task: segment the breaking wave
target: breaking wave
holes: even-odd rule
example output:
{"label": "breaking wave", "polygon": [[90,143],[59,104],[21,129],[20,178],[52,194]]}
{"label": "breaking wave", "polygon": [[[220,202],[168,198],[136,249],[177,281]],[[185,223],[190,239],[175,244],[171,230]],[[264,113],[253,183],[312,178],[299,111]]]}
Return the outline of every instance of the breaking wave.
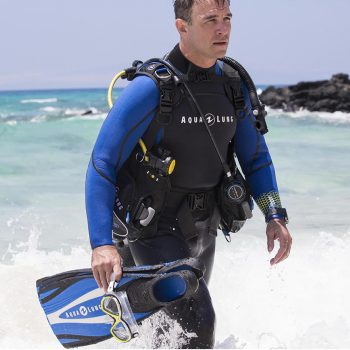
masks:
{"label": "breaking wave", "polygon": [[75,120],[79,119],[84,120],[103,120],[107,117],[107,112],[101,111],[93,107],[86,109],[73,108],[63,109],[55,108],[51,106],[47,106],[49,107],[42,108],[33,115],[22,115],[24,114],[16,115],[3,115],[0,119],[0,123],[4,123],[8,125],[16,125],[19,123],[34,123],[47,122],[55,120]]}
{"label": "breaking wave", "polygon": [[48,103],[53,103],[58,101],[58,99],[56,98],[46,98],[44,99],[25,99],[20,101],[20,103],[24,104],[33,103],[37,103],[41,104]]}
{"label": "breaking wave", "polygon": [[[350,318],[347,311],[350,307],[350,282],[346,279],[349,262],[349,252],[350,247],[349,232],[339,236],[323,231],[305,234],[299,233],[295,240],[292,254],[286,261],[276,267],[270,267],[264,237],[248,232],[235,235],[230,246],[219,236],[215,265],[211,282],[209,286],[217,316],[216,339],[215,348],[231,348],[236,349],[249,348],[350,348]],[[70,252],[56,251],[46,251],[39,249],[41,232],[33,225],[28,241],[9,248],[6,253],[9,263],[0,262],[0,276],[3,282],[0,287],[2,300],[16,300],[16,308],[10,303],[2,303],[2,318],[0,322],[0,347],[15,348],[59,348],[59,344],[53,335],[38,302],[35,287],[35,281],[43,277],[72,269],[89,267],[90,261],[90,251],[87,243],[82,247],[72,247]],[[152,346],[150,334],[156,320],[144,322],[140,331],[141,336],[134,341],[127,344],[128,348],[148,348]],[[93,346],[93,348],[116,348],[113,339]],[[182,330],[174,323],[170,336],[176,339]],[[18,337],[18,329],[30,329],[30,337]]]}
{"label": "breaking wave", "polygon": [[338,111],[333,113],[325,112],[312,112],[305,109],[300,110],[295,112],[286,112],[280,109],[274,109],[267,107],[268,117],[281,118],[290,118],[296,120],[305,120],[303,121],[311,120],[316,122],[333,124],[336,125],[350,125],[350,113],[347,113]]}

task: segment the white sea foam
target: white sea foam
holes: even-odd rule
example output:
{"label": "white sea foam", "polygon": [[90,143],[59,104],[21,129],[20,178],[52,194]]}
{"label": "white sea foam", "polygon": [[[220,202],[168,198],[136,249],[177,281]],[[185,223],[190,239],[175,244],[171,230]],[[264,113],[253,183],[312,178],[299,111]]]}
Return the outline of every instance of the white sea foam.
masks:
{"label": "white sea foam", "polygon": [[244,233],[235,237],[231,245],[221,246],[217,255],[210,288],[217,315],[217,344],[224,344],[231,336],[240,347],[260,348],[350,348],[350,316],[348,312],[350,308],[350,281],[347,277],[349,272],[350,258],[348,252],[350,248],[350,231],[340,237],[328,232],[310,233],[300,233],[295,234],[291,255],[287,260],[276,266],[269,267],[269,256],[266,250],[266,240],[263,234],[260,238]]}
{"label": "white sea foam", "polygon": [[274,109],[267,107],[268,117],[272,117],[279,118],[286,117],[298,120],[314,120],[320,122],[333,124],[350,125],[350,113],[347,113],[338,111],[333,113],[325,112],[311,112],[305,109],[300,110],[295,112],[286,112],[280,109]]}
{"label": "white sea foam", "polygon": [[[37,297],[35,283],[37,279],[69,270],[89,267],[91,251],[80,247],[73,248],[69,254],[58,251],[46,252],[38,249],[41,233],[37,227],[33,225],[28,241],[19,243],[14,248],[10,245],[5,255],[7,261],[10,256],[11,264],[0,263],[0,278],[7,283],[0,283],[0,297],[2,308],[2,316],[0,322],[0,348],[32,348],[39,349],[43,348],[58,349],[62,348],[50,329]],[[177,322],[171,320],[163,313],[157,313],[147,320],[140,328],[140,337],[128,344],[123,344],[123,348],[151,348],[155,341],[158,345],[174,348],[178,342],[184,343],[191,337],[196,335],[184,332]],[[117,348],[118,344],[113,339],[85,348]],[[151,337],[152,331],[156,325],[168,324],[162,337]],[[11,225],[11,220],[6,224]],[[22,336],[18,336],[20,330]],[[0,260],[5,261],[4,257]]]}
{"label": "white sea foam", "polygon": [[46,115],[38,115],[30,119],[30,122],[33,123],[38,123],[47,121],[47,119],[48,119]]}
{"label": "white sea foam", "polygon": [[[269,267],[269,256],[266,250],[265,237],[246,232],[233,236],[232,244],[228,244],[219,236],[216,258],[210,289],[217,316],[216,339],[216,348],[350,348],[350,298],[350,282],[347,276],[350,263],[350,231],[341,236],[336,236],[329,232],[321,232],[295,235],[291,256],[284,262],[274,267]],[[2,317],[0,321],[0,348],[61,348],[48,325],[37,299],[35,281],[39,278],[72,269],[88,267],[90,263],[90,250],[79,247],[72,248],[70,254],[59,251],[46,252],[38,249],[40,245],[40,231],[33,226],[28,241],[8,249],[7,256],[11,256],[11,264],[0,264],[0,291],[2,310]],[[165,316],[159,314],[143,324],[140,332],[142,336],[131,343],[119,346],[125,348],[149,348],[154,345],[150,335],[155,324],[163,322]],[[163,346],[175,347],[176,340],[183,331],[174,321],[169,328],[170,343],[161,342]],[[93,348],[120,348],[112,339],[90,347]],[[184,333],[183,341],[194,335]]]}
{"label": "white sea foam", "polygon": [[37,103],[41,104],[46,103],[53,103],[58,101],[58,99],[56,98],[47,98],[45,99],[25,99],[20,101],[20,103],[24,104],[31,103]]}
{"label": "white sea foam", "polygon": [[47,112],[56,112],[61,110],[58,108],[56,108],[52,106],[46,106],[48,107],[44,107],[39,110],[41,110]]}
{"label": "white sea foam", "polygon": [[64,120],[103,120],[107,117],[107,113],[103,113],[99,111],[96,109],[94,109],[94,112],[90,114],[82,115],[84,113],[73,113],[69,112],[69,113],[65,115],[72,115]]}
{"label": "white sea foam", "polygon": [[14,126],[17,125],[17,121],[15,120],[9,120],[11,121],[6,121],[8,122],[4,123],[10,126]]}
{"label": "white sea foam", "polygon": [[90,107],[86,110],[89,111],[92,113],[90,114],[97,114],[99,112],[97,108],[93,107]]}
{"label": "white sea foam", "polygon": [[86,109],[70,108],[69,108],[65,110],[64,113],[67,116],[79,116],[86,112]]}
{"label": "white sea foam", "polygon": [[70,108],[66,109],[63,113],[67,116],[81,116],[85,114],[88,116],[94,115],[98,113],[99,113],[98,109],[94,107],[90,107],[86,109]]}
{"label": "white sea foam", "polygon": [[107,117],[107,113],[97,113],[97,114],[82,116],[81,115],[80,119],[85,120],[103,120]]}

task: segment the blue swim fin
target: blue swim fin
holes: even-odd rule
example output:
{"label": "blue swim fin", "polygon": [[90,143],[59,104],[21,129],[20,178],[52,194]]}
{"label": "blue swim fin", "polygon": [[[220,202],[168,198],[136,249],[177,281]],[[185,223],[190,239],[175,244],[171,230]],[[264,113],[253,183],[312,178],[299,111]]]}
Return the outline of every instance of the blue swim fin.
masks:
{"label": "blue swim fin", "polygon": [[[39,300],[54,334],[65,348],[70,348],[98,343],[111,337],[110,329],[114,321],[101,310],[101,303],[104,293],[98,286],[93,276],[91,269],[80,269],[66,272],[40,279],[36,283]],[[136,322],[140,322],[168,304],[190,295],[195,292],[198,286],[198,279],[203,276],[202,266],[197,259],[185,259],[169,263],[149,266],[124,267],[122,279],[118,282],[117,291],[126,291]]]}

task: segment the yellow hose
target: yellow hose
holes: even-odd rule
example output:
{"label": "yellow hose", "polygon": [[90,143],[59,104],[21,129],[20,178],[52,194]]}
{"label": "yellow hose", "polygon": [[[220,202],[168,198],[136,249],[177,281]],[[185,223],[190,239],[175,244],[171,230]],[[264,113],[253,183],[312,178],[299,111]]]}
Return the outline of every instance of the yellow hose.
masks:
{"label": "yellow hose", "polygon": [[[120,72],[112,79],[112,80],[109,86],[108,91],[107,97],[108,105],[110,109],[113,107],[113,98],[112,93],[113,95],[113,89],[118,79],[125,75],[126,73],[126,71],[124,70]],[[147,161],[149,161],[149,157],[147,155],[147,148],[145,144],[142,139],[139,139],[139,144],[144,154],[146,162]]]}
{"label": "yellow hose", "polygon": [[126,74],[126,72],[127,71],[123,70],[114,77],[111,82],[108,89],[108,105],[110,109],[113,107],[113,99],[112,94],[114,86],[117,80],[122,77],[122,76]]}

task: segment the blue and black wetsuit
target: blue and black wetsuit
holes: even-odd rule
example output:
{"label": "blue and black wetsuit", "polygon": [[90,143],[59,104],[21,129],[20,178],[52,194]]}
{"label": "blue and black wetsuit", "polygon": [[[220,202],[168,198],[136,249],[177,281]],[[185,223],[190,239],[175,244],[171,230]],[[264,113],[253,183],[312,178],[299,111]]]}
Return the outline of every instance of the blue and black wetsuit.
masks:
{"label": "blue and black wetsuit", "polygon": [[[174,104],[170,124],[163,128],[159,128],[156,141],[171,152],[177,163],[174,173],[170,177],[172,189],[169,198],[154,234],[129,244],[136,264],[155,264],[166,261],[171,261],[191,256],[200,258],[206,266],[205,281],[202,281],[197,293],[190,300],[182,301],[174,308],[167,310],[170,315],[178,320],[185,330],[197,333],[198,338],[192,338],[187,346],[191,348],[211,348],[214,344],[215,315],[208,290],[206,285],[209,281],[214,259],[216,231],[219,221],[214,217],[215,196],[211,195],[214,188],[219,184],[223,172],[221,163],[206,130],[203,122],[191,102],[180,93]],[[103,245],[112,245],[113,210],[115,201],[115,185],[118,174],[134,150],[140,138],[146,138],[156,118],[160,98],[158,85],[148,76],[138,76],[123,91],[105,121],[96,142],[88,169],[86,181],[86,205],[91,245],[93,249]],[[219,64],[207,69],[196,67],[183,56],[177,45],[167,58],[174,66],[189,77],[189,84],[199,102],[223,157],[229,160],[233,149],[236,154],[255,200],[264,213],[272,206],[281,207],[273,164],[264,137],[255,129],[255,122],[246,86],[242,84],[245,107],[244,112],[237,116],[223,80],[212,78],[223,75],[222,68]],[[196,232],[190,234],[178,219],[178,206],[189,194],[207,194],[205,207],[192,210],[192,215]]]}

